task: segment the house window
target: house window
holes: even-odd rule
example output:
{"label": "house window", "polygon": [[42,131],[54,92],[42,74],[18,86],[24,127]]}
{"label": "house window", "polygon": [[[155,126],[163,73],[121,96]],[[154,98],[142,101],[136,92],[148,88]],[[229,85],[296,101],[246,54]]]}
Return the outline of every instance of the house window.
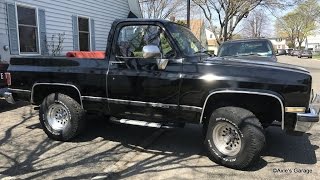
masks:
{"label": "house window", "polygon": [[32,8],[18,5],[17,8],[17,15],[18,27],[19,35],[20,53],[23,54],[38,54],[39,52],[38,28],[37,17],[37,13],[35,8]]}
{"label": "house window", "polygon": [[79,35],[79,43],[80,51],[90,51],[90,35],[89,20],[88,18],[78,17],[78,21]]}
{"label": "house window", "polygon": [[212,33],[211,35],[210,33],[210,39],[214,38],[213,37]]}

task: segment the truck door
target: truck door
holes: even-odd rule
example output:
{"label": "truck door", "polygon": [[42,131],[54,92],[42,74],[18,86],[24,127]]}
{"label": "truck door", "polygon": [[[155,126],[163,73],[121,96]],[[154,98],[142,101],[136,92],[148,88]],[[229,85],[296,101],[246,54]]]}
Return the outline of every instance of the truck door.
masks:
{"label": "truck door", "polygon": [[[118,29],[113,42],[112,54],[110,57],[109,71],[107,77],[107,91],[109,106],[111,114],[119,118],[126,118],[130,119],[157,122],[171,121],[178,117],[179,111],[179,99],[180,73],[182,69],[182,61],[176,58],[176,52],[170,40],[160,24],[139,24],[135,23],[134,25],[124,24]],[[159,47],[162,57],[169,60],[166,67],[163,71],[157,67],[157,58],[143,58],[142,48],[147,45],[155,45]]]}

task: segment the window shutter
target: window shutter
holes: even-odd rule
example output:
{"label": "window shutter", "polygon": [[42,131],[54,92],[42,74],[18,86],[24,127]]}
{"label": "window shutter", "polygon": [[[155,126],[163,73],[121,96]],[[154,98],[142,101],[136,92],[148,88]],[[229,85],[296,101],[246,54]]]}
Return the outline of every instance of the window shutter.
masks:
{"label": "window shutter", "polygon": [[38,10],[39,24],[40,40],[41,54],[44,55],[48,55],[47,41],[46,38],[46,24],[45,11],[44,9],[40,9]]}
{"label": "window shutter", "polygon": [[73,34],[73,45],[74,51],[78,51],[79,49],[79,39],[78,24],[78,20],[77,16],[73,15],[72,18]]}
{"label": "window shutter", "polygon": [[10,51],[12,55],[18,55],[19,53],[19,48],[17,28],[16,15],[16,9],[14,4],[12,4],[8,3],[7,6],[8,25],[9,38],[10,50]]}
{"label": "window shutter", "polygon": [[91,36],[91,50],[94,51],[96,50],[95,34],[95,26],[94,21],[92,18],[90,23],[91,25],[91,32],[90,30]]}

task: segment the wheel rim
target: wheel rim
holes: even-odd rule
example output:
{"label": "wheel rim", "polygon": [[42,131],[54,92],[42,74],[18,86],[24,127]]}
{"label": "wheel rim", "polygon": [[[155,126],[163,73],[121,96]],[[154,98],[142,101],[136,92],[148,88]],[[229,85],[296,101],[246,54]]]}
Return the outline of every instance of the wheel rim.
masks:
{"label": "wheel rim", "polygon": [[213,142],[216,148],[223,154],[227,156],[233,156],[237,155],[240,151],[241,147],[241,140],[238,129],[233,125],[231,123],[225,122],[220,122],[218,123],[217,123],[213,130],[213,135],[212,133],[213,138]]}
{"label": "wheel rim", "polygon": [[47,120],[52,129],[57,131],[62,130],[64,129],[70,120],[70,115],[69,111],[66,106],[60,103],[56,103],[51,105],[50,105],[48,109],[49,109],[47,115]]}

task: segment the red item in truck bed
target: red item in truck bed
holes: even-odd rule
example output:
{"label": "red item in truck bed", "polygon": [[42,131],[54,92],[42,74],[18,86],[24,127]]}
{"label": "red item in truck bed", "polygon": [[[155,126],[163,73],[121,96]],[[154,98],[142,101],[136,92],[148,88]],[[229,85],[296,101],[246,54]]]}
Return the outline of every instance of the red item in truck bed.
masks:
{"label": "red item in truck bed", "polygon": [[105,52],[101,51],[71,51],[66,54],[67,57],[84,58],[89,58],[100,59],[104,59],[105,57]]}

